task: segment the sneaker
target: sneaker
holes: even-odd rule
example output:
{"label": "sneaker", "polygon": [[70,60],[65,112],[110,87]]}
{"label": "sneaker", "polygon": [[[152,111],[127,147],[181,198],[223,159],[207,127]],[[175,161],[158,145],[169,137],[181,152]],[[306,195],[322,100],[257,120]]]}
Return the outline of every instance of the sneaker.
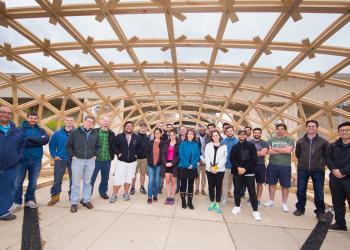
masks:
{"label": "sneaker", "polygon": [[142,194],[146,194],[147,193],[143,185],[141,185],[140,191]]}
{"label": "sneaker", "polygon": [[282,211],[285,212],[289,212],[289,209],[287,204],[286,203],[282,203]]}
{"label": "sneaker", "polygon": [[170,205],[170,199],[171,198],[167,197],[164,204],[166,205]]}
{"label": "sneaker", "polygon": [[16,219],[16,215],[10,212],[10,213],[7,214],[7,215],[0,217],[0,220],[7,221],[13,220]]}
{"label": "sneaker", "polygon": [[330,225],[329,229],[333,230],[342,231],[346,231],[348,230],[346,226],[344,225],[340,225],[336,223],[335,223],[331,225]]}
{"label": "sneaker", "polygon": [[26,202],[24,206],[27,207],[31,208],[32,209],[38,208],[39,206],[40,205],[33,201],[29,201],[27,202]]}
{"label": "sneaker", "polygon": [[253,211],[253,216],[256,221],[260,221],[262,219],[261,216],[260,212],[256,211]]}
{"label": "sneaker", "polygon": [[251,204],[250,199],[248,197],[246,204],[250,206]]}
{"label": "sneaker", "polygon": [[130,200],[130,197],[128,193],[124,193],[126,194],[123,194],[123,198],[125,202],[126,201]]}
{"label": "sneaker", "polygon": [[116,194],[112,194],[112,195],[109,200],[110,203],[115,203],[117,200],[117,195]]}
{"label": "sneaker", "polygon": [[232,214],[236,215],[240,213],[241,213],[241,208],[239,207],[234,207],[231,212]]}
{"label": "sneaker", "polygon": [[206,194],[205,190],[201,190],[201,195],[205,196]]}
{"label": "sneaker", "polygon": [[147,201],[148,204],[152,204],[152,198],[148,198]]}
{"label": "sneaker", "polygon": [[215,207],[214,207],[217,213],[222,213],[222,209],[220,207],[219,203],[215,203]]}
{"label": "sneaker", "polygon": [[221,200],[221,205],[224,206],[227,204],[227,200],[226,197],[223,197]]}
{"label": "sneaker", "polygon": [[175,201],[174,198],[169,198],[170,200],[169,201],[169,205],[174,205]]}
{"label": "sneaker", "polygon": [[130,195],[134,195],[135,193],[135,188],[133,185],[130,190]]}
{"label": "sneaker", "polygon": [[229,198],[233,198],[233,194],[230,192],[228,192],[227,197]]}
{"label": "sneaker", "polygon": [[215,208],[215,202],[212,202],[208,208],[208,211],[213,211]]}
{"label": "sneaker", "polygon": [[197,188],[194,193],[195,195],[199,195],[199,190]]}
{"label": "sneaker", "polygon": [[293,213],[293,215],[298,216],[300,216],[304,214],[304,211],[302,211],[298,209],[296,209]]}
{"label": "sneaker", "polygon": [[153,196],[153,202],[158,202],[158,200],[156,196]]}
{"label": "sneaker", "polygon": [[264,203],[265,208],[266,207],[272,207],[274,205],[274,201],[272,200],[270,200]]}
{"label": "sneaker", "polygon": [[20,204],[13,203],[13,204],[9,210],[9,212],[10,212],[14,213],[19,211],[20,209],[21,211],[22,205]]}

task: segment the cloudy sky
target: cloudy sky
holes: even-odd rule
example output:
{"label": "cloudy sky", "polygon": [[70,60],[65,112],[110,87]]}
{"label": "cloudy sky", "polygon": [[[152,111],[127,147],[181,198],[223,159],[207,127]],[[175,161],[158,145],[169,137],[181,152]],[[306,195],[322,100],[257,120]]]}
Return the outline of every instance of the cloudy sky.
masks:
{"label": "cloudy sky", "polygon": [[[295,23],[290,19],[273,41],[300,42],[303,38],[308,38],[312,41],[340,15],[334,14],[323,15],[317,14],[303,14],[303,19]],[[264,38],[270,28],[278,17],[278,13],[238,13],[239,22],[233,24],[229,21],[223,39],[251,39],[257,36]],[[167,39],[167,32],[164,14],[154,15],[121,15],[115,16],[128,38],[136,36],[142,39],[158,38]],[[202,39],[208,34],[215,38],[221,14],[209,13],[203,14],[186,14],[187,18],[183,23],[174,18],[175,38],[184,35],[190,39]],[[41,39],[47,38],[51,40],[51,43],[69,41],[75,41],[59,24],[55,26],[50,24],[47,18],[37,18],[33,19],[22,19],[16,20]],[[69,21],[79,30],[84,37],[92,36],[97,40],[103,40],[116,39],[116,36],[105,20],[99,24],[93,15],[88,17],[68,17]],[[345,57],[323,55],[317,54],[315,59],[305,59],[300,65],[296,67],[295,71],[312,73],[316,71],[325,72]],[[197,63],[201,61],[209,62],[212,49],[206,48],[177,48],[178,63],[192,62]],[[271,55],[263,55],[256,64],[257,67],[267,67],[286,66],[298,53],[292,52],[272,51]],[[243,62],[248,63],[255,50],[248,49],[230,49],[228,53],[219,52],[216,63],[238,65]],[[135,48],[135,53],[141,61],[146,60],[151,63],[156,62],[171,61],[170,51],[163,52],[158,48]],[[0,44],[9,43],[14,47],[26,45],[31,45],[31,43],[12,29],[0,26]],[[22,55],[25,59],[29,60],[39,68],[45,67],[51,70],[59,69],[63,66],[50,57],[46,57],[41,53]],[[79,51],[60,51],[59,53],[71,63],[83,66],[98,64],[90,55],[83,54]],[[350,48],[350,22],[324,44]],[[107,62],[111,61],[115,63],[132,63],[126,51],[119,52],[115,49],[99,49],[98,51]],[[29,72],[27,69],[14,62],[9,62],[4,58],[0,56],[0,72]],[[28,6],[39,6],[34,0],[5,0],[7,7]],[[63,0],[63,4],[82,3],[94,3],[94,0]],[[350,73],[350,65],[340,72],[343,73]]]}

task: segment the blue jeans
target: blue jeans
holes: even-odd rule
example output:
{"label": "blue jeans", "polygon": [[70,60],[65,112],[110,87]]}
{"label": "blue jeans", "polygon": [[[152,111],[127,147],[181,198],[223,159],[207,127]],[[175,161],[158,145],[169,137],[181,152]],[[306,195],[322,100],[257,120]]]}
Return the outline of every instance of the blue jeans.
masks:
{"label": "blue jeans", "polygon": [[24,159],[22,163],[18,165],[15,193],[15,198],[14,202],[17,204],[22,204],[23,200],[22,195],[23,197],[23,183],[25,179],[27,173],[28,171],[28,186],[25,195],[25,202],[31,201],[35,201],[35,194],[37,183],[37,179],[41,170],[42,158],[38,158],[40,159]]}
{"label": "blue jeans", "polygon": [[4,170],[0,170],[0,217],[6,216],[9,212],[9,208],[11,207],[14,200],[15,194],[15,184],[17,173],[17,167],[15,167],[8,169]]}
{"label": "blue jeans", "polygon": [[100,170],[101,172],[101,181],[99,187],[99,193],[100,195],[104,195],[107,194],[108,186],[109,175],[110,171],[111,161],[109,160],[105,161],[96,161],[95,163],[95,167],[91,180],[92,191],[93,193],[94,185],[97,176],[99,172]]}
{"label": "blue jeans", "polygon": [[51,196],[53,196],[61,193],[62,180],[65,172],[66,168],[68,169],[69,177],[69,194],[71,193],[72,177],[71,162],[73,161],[69,160],[55,160],[54,165],[54,181],[53,185],[51,189]]}
{"label": "blue jeans", "polygon": [[73,159],[72,162],[72,176],[71,197],[70,195],[72,205],[76,205],[79,203],[80,193],[80,181],[82,177],[83,179],[83,202],[85,203],[90,202],[91,194],[91,179],[95,166],[95,160],[93,159]]}
{"label": "blue jeans", "polygon": [[149,166],[147,167],[148,171],[149,180],[148,185],[148,198],[152,198],[152,196],[157,197],[159,189],[160,169],[162,167],[158,166],[152,167]]}
{"label": "blue jeans", "polygon": [[296,204],[296,208],[304,212],[307,198],[306,199],[307,184],[310,176],[311,178],[313,183],[314,195],[314,203],[316,207],[315,213],[324,213],[325,211],[324,194],[324,185],[325,175],[324,171],[310,171],[306,170],[298,169],[297,176],[297,195],[298,201]]}

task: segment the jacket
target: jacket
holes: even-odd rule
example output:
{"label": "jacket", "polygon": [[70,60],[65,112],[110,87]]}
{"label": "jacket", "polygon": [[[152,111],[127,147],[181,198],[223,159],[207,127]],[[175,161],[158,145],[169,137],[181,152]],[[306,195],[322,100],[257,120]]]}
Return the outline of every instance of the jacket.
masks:
{"label": "jacket", "polygon": [[149,142],[147,158],[148,164],[150,167],[161,166],[162,162],[161,155],[162,157],[162,150],[164,146],[165,142],[161,140],[160,141],[159,146],[159,150],[158,161],[155,166],[154,163],[154,159],[153,150],[154,140],[153,140]]}
{"label": "jacket", "polygon": [[[69,160],[70,158],[69,154],[66,147],[69,136],[66,132],[64,128],[61,128],[61,129],[57,131],[53,134],[49,143],[49,149],[51,157],[54,158],[57,156],[61,158],[63,160]],[[73,131],[69,132],[72,133]]]}
{"label": "jacket", "polygon": [[[108,132],[108,139],[109,147],[110,159],[112,160],[114,159],[115,151],[115,146],[114,141],[115,137],[115,133],[109,129]],[[101,128],[97,128],[96,131],[97,129],[97,134],[98,134]]]}
{"label": "jacket", "polygon": [[205,158],[206,170],[209,171],[210,171],[210,167],[211,167],[217,164],[218,168],[217,172],[224,172],[225,170],[225,165],[227,158],[227,146],[222,144],[219,147],[216,154],[216,160],[214,163],[214,159],[215,151],[213,142],[211,142],[207,144],[205,150]]}
{"label": "jacket", "polygon": [[312,141],[308,139],[307,135],[305,135],[297,141],[295,152],[296,156],[298,159],[298,169],[313,171],[325,171],[326,159],[326,152],[329,145],[328,141],[321,137],[317,135]]}
{"label": "jacket", "polygon": [[145,134],[138,133],[137,136],[137,158],[139,159],[143,159],[147,158],[149,144],[150,140],[149,136],[148,136]]}
{"label": "jacket", "polygon": [[14,123],[10,122],[10,129],[7,133],[6,136],[0,129],[0,170],[4,170],[17,166],[18,163],[22,161],[23,157],[25,143],[24,138],[22,131],[18,128],[16,128]]}
{"label": "jacket", "polygon": [[[199,150],[198,145],[197,143],[192,141],[192,142],[186,140],[182,142],[181,142],[179,150],[179,157],[180,161],[179,162],[179,167],[182,168],[188,168],[191,164],[194,170],[195,168],[196,170],[198,162],[200,158],[200,154]],[[191,155],[191,160],[190,158]],[[192,156],[191,154],[192,152]]]}
{"label": "jacket", "polygon": [[[173,176],[176,177],[178,176],[178,172],[179,156],[179,152],[180,142],[181,141],[177,140],[175,145],[174,146],[174,157],[171,163],[172,163],[173,167]],[[165,143],[162,149],[162,154],[161,158],[162,162],[161,173],[160,173],[164,178],[165,174],[166,168],[165,164],[167,163],[168,155],[168,150],[170,145],[170,141],[169,141]]]}
{"label": "jacket", "polygon": [[228,138],[230,137],[226,137],[223,141],[223,145],[224,143],[227,147],[227,160],[225,166],[226,169],[232,169],[232,165],[230,159],[230,153],[233,146],[234,145],[238,143],[238,139],[234,137]]}
{"label": "jacket", "polygon": [[96,129],[91,129],[89,136],[86,131],[82,128],[84,127],[79,127],[79,128],[71,132],[66,146],[69,156],[71,157],[75,156],[79,159],[90,159],[98,154],[100,147],[99,141],[98,134]]}
{"label": "jacket", "polygon": [[231,173],[238,174],[238,167],[241,167],[246,169],[246,171],[243,175],[251,174],[255,174],[255,169],[257,162],[257,153],[256,148],[254,144],[245,140],[246,141],[240,142],[239,142],[232,147],[230,154],[230,158],[232,165]]}
{"label": "jacket", "polygon": [[339,169],[342,174],[347,176],[343,177],[346,178],[350,178],[350,144],[343,144],[341,139],[337,139],[334,143],[330,144],[327,150],[326,156],[326,160],[327,166],[329,169],[331,171],[335,169]]}
{"label": "jacket", "polygon": [[23,134],[25,138],[25,145],[24,154],[23,158],[26,159],[39,159],[43,157],[43,146],[47,144],[48,143],[50,138],[44,129],[43,129],[37,125],[33,126],[29,125],[28,121],[23,121],[21,129]]}
{"label": "jacket", "polygon": [[128,145],[125,132],[118,134],[115,138],[115,149],[118,160],[124,162],[129,163],[133,162],[137,160],[137,135],[133,133],[131,136],[130,144]]}
{"label": "jacket", "polygon": [[208,134],[207,134],[203,137],[202,138],[204,139],[204,143],[201,142],[201,136],[199,135],[196,140],[197,141],[200,152],[201,160],[205,161],[204,160],[205,150],[206,145],[210,142],[211,142],[210,138]]}

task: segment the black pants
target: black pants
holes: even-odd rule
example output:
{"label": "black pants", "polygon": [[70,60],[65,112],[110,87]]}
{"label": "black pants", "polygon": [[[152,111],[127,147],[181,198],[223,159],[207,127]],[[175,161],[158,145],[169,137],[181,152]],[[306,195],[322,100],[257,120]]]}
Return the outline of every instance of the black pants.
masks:
{"label": "black pants", "polygon": [[180,193],[186,193],[186,192],[190,194],[193,194],[194,182],[194,178],[181,178],[180,181]]}
{"label": "black pants", "polygon": [[208,171],[206,171],[208,181],[208,185],[210,201],[212,202],[217,201],[215,202],[219,202],[221,201],[222,189],[222,184],[225,172],[219,172],[215,174],[212,173]]}
{"label": "black pants", "polygon": [[233,173],[234,194],[235,206],[240,206],[241,197],[241,193],[240,192],[243,185],[247,187],[249,195],[249,198],[254,212],[258,210],[258,204],[255,186],[255,176],[248,176],[240,175]]}
{"label": "black pants", "polygon": [[334,209],[335,215],[335,220],[337,224],[344,226],[346,226],[345,216],[346,208],[345,202],[346,200],[350,201],[350,178],[337,178],[332,174],[330,174],[330,177],[329,184],[332,196],[332,201]]}

